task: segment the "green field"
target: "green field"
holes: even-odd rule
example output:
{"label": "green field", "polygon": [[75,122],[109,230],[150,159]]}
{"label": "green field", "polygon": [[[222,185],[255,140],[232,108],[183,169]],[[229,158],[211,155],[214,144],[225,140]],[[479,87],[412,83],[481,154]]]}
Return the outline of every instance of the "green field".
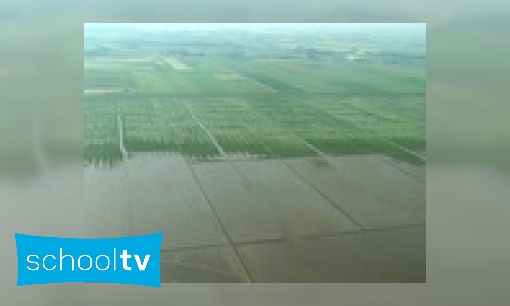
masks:
{"label": "green field", "polygon": [[85,159],[87,163],[105,162],[112,164],[122,159],[121,143],[128,153],[161,152],[181,154],[194,160],[209,160],[226,155],[262,158],[309,157],[325,154],[336,156],[358,154],[381,154],[414,164],[425,163],[418,155],[426,151],[425,66],[400,67],[395,65],[354,62],[341,58],[318,60],[300,58],[282,60],[256,56],[242,59],[215,55],[198,57],[184,54],[173,55],[137,52],[89,57],[85,56],[84,66],[85,120]]}

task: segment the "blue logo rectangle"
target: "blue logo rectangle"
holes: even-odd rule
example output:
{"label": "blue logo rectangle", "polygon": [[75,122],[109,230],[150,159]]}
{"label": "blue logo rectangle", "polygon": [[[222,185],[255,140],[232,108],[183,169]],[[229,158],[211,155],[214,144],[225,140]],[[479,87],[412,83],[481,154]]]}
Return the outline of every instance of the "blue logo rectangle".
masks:
{"label": "blue logo rectangle", "polygon": [[65,238],[34,236],[15,233],[18,261],[18,275],[17,286],[41,284],[72,282],[95,282],[137,285],[161,288],[160,279],[160,255],[163,233],[159,233],[141,236],[114,238],[89,239],[83,238]]}

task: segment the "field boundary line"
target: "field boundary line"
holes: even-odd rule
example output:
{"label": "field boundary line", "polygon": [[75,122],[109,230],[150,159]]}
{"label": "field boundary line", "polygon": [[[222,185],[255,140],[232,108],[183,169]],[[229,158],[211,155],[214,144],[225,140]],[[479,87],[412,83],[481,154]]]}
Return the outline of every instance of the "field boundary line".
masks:
{"label": "field boundary line", "polygon": [[189,107],[186,101],[183,101],[183,103],[188,112],[191,116],[192,118],[208,136],[209,138],[213,143],[216,147],[221,156],[222,160],[223,161],[230,165],[234,170],[237,173],[243,178],[246,179],[246,177],[230,160],[229,154],[225,151],[216,139],[211,131],[198,119],[194,113]]}
{"label": "field boundary line", "polygon": [[221,229],[225,238],[228,242],[229,245],[232,249],[235,255],[235,256],[244,272],[248,282],[253,283],[253,278],[250,272],[239,251],[236,246],[233,238],[230,234],[225,224],[221,219],[219,214],[212,203],[201,182],[193,167],[190,163],[188,158],[186,158],[186,163],[201,192],[203,197],[204,197],[205,201]]}
{"label": "field boundary line", "polygon": [[[369,233],[388,232],[396,230],[401,230],[419,228],[423,227],[426,228],[426,223],[418,223],[412,224],[399,225],[375,228],[358,229],[342,231],[337,231],[329,233],[307,234],[302,234],[301,237],[304,240],[310,240],[334,237],[354,235],[361,235]],[[197,250],[203,250],[223,248],[227,247],[230,245],[222,244],[207,244],[205,245],[201,245],[185,247],[178,247],[161,250],[161,253],[176,253]],[[286,240],[285,236],[280,238],[275,238],[255,239],[246,241],[234,242],[234,245],[238,247],[279,243],[284,243]]]}
{"label": "field boundary line", "polygon": [[[123,163],[121,160],[121,167],[123,172],[126,179],[126,184],[131,185],[132,183],[127,164],[128,162],[129,155],[124,145],[124,123],[121,116],[117,110],[117,125],[119,133],[119,147],[121,151],[123,158]],[[129,222],[129,229],[131,236],[134,232],[134,209],[132,199],[128,199],[130,212],[129,213],[130,217]]]}
{"label": "field boundary line", "polygon": [[127,160],[128,158],[128,153],[124,145],[124,123],[122,119],[120,114],[117,114],[117,124],[119,132],[119,146],[124,160]]}
{"label": "field boundary line", "polygon": [[[361,229],[366,228],[347,212],[342,208],[334,201],[313,185],[301,175],[294,170],[290,165],[281,158],[270,148],[264,143],[260,141],[258,141],[265,149],[272,153],[279,162],[286,167],[308,186],[322,197],[335,209],[345,216],[350,221]],[[248,103],[244,102],[248,108],[250,108],[253,112],[257,114],[269,122],[279,127],[281,126],[276,123],[263,114],[262,114],[257,110],[252,108]],[[326,160],[326,155],[320,151],[321,150],[316,149],[316,153],[320,155],[320,157],[324,158],[329,164],[330,162],[327,158]],[[295,136],[299,140],[307,144],[307,142],[292,131],[289,131],[290,134]],[[310,149],[315,148],[310,144]],[[249,130],[252,131],[252,127],[250,125]]]}
{"label": "field boundary line", "polygon": [[218,151],[222,157],[227,157],[227,154],[211,132],[209,130],[195,115],[193,111],[191,110],[186,101],[182,101],[186,109],[190,115],[191,117],[207,135]]}

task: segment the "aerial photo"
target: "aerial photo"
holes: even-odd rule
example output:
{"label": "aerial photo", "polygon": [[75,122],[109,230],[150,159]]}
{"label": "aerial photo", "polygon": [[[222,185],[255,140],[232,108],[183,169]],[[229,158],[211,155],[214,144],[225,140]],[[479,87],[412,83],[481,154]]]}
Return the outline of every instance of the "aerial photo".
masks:
{"label": "aerial photo", "polygon": [[164,232],[161,254],[161,283],[425,283],[426,269],[426,24],[193,24],[84,24],[84,127],[85,235],[91,238],[134,236]]}

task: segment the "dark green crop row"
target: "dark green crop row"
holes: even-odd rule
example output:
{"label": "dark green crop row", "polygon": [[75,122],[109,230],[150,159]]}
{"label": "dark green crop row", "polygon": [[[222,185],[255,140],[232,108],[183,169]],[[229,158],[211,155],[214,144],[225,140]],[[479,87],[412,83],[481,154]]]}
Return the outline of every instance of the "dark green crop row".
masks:
{"label": "dark green crop row", "polygon": [[291,85],[283,81],[277,79],[270,76],[254,73],[247,72],[249,73],[245,73],[245,75],[258,82],[268,87],[282,92],[300,93],[304,92],[299,88]]}
{"label": "dark green crop row", "polygon": [[210,142],[191,142],[178,143],[168,140],[147,140],[132,138],[127,138],[125,141],[125,147],[128,152],[160,152],[179,153],[186,156],[202,159],[212,156],[217,156],[218,152],[215,146]]}
{"label": "dark green crop row", "polygon": [[88,144],[84,146],[84,158],[86,163],[93,164],[107,164],[111,166],[122,160],[122,154],[120,150],[119,144],[115,143],[105,143],[103,144]]}

